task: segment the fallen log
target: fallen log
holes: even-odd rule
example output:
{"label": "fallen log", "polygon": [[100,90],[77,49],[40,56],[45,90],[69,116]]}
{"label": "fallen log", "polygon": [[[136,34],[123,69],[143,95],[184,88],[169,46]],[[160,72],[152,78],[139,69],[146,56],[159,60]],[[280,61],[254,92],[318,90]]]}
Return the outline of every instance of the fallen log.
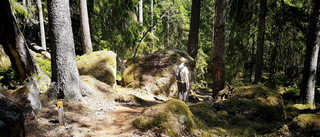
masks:
{"label": "fallen log", "polygon": [[51,54],[41,47],[39,46],[35,43],[30,40],[26,39],[27,44],[29,47],[31,49],[37,53],[39,53],[43,55],[46,59],[51,60]]}

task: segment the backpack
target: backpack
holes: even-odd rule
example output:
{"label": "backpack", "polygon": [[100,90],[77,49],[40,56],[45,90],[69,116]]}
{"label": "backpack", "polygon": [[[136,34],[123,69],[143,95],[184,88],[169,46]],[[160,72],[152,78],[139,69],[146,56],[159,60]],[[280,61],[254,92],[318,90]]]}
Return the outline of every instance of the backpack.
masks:
{"label": "backpack", "polygon": [[184,80],[184,76],[182,70],[184,67],[184,66],[180,68],[178,66],[178,70],[176,72],[176,80],[181,81],[183,82]]}

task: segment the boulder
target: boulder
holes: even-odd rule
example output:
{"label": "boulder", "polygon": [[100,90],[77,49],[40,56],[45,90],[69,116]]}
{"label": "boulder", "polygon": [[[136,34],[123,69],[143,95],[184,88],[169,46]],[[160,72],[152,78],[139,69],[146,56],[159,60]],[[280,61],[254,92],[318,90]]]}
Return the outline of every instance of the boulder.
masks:
{"label": "boulder", "polygon": [[163,94],[169,96],[175,95],[177,91],[177,86],[174,75],[178,65],[179,65],[179,61],[180,57],[184,57],[188,60],[186,63],[191,75],[195,73],[189,70],[193,70],[191,67],[194,66],[194,61],[186,52],[180,51],[169,51],[161,53],[159,52],[144,56],[145,57],[138,57],[127,60],[125,69],[122,77],[121,84],[123,86],[133,88],[138,88],[143,92],[147,92],[157,94]]}
{"label": "boulder", "polygon": [[110,51],[95,51],[97,52],[92,52],[85,54],[77,59],[77,64],[80,75],[90,75],[101,81],[110,85],[114,87],[116,83],[116,55],[114,52]]}
{"label": "boulder", "polygon": [[23,113],[21,111],[18,106],[18,105],[7,99],[4,95],[0,93],[0,137],[21,137],[25,136],[24,121]]}
{"label": "boulder", "polygon": [[36,82],[32,81],[26,84],[22,87],[15,90],[8,90],[7,92],[10,97],[11,98],[20,105],[23,106],[24,106],[24,108],[23,110],[27,112],[30,112],[35,115],[36,114],[41,110],[40,92],[37,88],[36,86]]}

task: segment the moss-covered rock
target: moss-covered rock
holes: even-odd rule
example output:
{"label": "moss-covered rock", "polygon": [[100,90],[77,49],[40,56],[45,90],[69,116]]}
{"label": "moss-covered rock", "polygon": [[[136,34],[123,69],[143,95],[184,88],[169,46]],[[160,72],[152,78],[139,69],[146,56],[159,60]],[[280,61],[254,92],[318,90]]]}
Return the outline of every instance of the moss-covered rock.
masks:
{"label": "moss-covered rock", "polygon": [[80,75],[90,75],[101,81],[113,86],[114,87],[115,86],[116,78],[116,54],[111,51],[99,51],[95,52],[90,52],[78,58],[77,59],[77,64]]}
{"label": "moss-covered rock", "polygon": [[184,57],[188,59],[186,65],[188,66],[189,70],[193,70],[191,67],[194,63],[193,59],[185,52],[181,51],[167,51],[169,52],[157,53],[152,54],[142,57],[138,57],[127,60],[126,65],[121,82],[122,86],[133,88],[139,88],[147,92],[158,94],[171,95],[177,91],[177,88],[175,80],[174,75],[177,65],[179,65],[179,58]]}
{"label": "moss-covered rock", "polygon": [[274,91],[269,89],[262,85],[237,85],[231,87],[232,91],[232,96],[224,101],[212,102],[212,104],[202,102],[190,106],[190,110],[196,117],[200,119],[200,127],[204,130],[203,135],[214,136],[212,135],[221,136],[250,136],[263,135],[267,134],[272,133],[281,128],[286,121],[286,117],[287,117],[283,101],[280,95]]}
{"label": "moss-covered rock", "polygon": [[36,86],[36,82],[32,81],[19,88],[15,90],[7,90],[6,92],[2,91],[3,95],[4,94],[16,102],[20,105],[23,106],[23,111],[26,112],[32,112],[33,114],[37,114],[41,109],[40,92],[37,88]]}
{"label": "moss-covered rock", "polygon": [[173,99],[171,100],[165,102],[165,103],[157,105],[147,109],[148,110],[144,110],[140,117],[134,120],[133,122],[133,126],[143,131],[150,130],[148,129],[156,130],[169,136],[176,136],[189,135],[193,134],[194,129],[198,128],[197,127],[198,120],[197,119],[191,112],[186,104],[179,100]]}
{"label": "moss-covered rock", "polygon": [[312,114],[309,113],[305,114],[301,114],[296,117],[289,125],[289,130],[292,134],[296,134],[297,135],[302,134],[306,136],[320,136],[320,115],[318,114]]}
{"label": "moss-covered rock", "polygon": [[0,69],[6,69],[10,67],[11,67],[11,62],[9,58],[5,53],[1,45],[0,46]]}

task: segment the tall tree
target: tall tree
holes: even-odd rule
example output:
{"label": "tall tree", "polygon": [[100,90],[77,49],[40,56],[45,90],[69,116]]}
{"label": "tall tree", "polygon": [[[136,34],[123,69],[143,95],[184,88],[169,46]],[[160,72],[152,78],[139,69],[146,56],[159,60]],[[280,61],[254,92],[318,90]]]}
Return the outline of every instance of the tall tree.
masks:
{"label": "tall tree", "polygon": [[143,0],[140,0],[138,6],[138,21],[142,27],[143,23]]}
{"label": "tall tree", "polygon": [[81,29],[82,41],[83,52],[86,53],[92,51],[92,46],[90,34],[89,23],[88,15],[87,4],[87,0],[79,0],[80,18]]}
{"label": "tall tree", "polygon": [[41,47],[45,50],[46,50],[46,44],[45,31],[44,26],[43,13],[41,0],[37,0],[37,5],[39,13],[40,30],[41,43]]}
{"label": "tall tree", "polygon": [[152,27],[150,31],[150,32],[152,35],[152,51],[153,53],[155,49],[154,46],[154,31],[153,27],[154,21],[154,0],[151,0],[150,5],[151,19],[151,27]]}
{"label": "tall tree", "polygon": [[264,63],[263,57],[264,49],[264,44],[265,26],[265,19],[267,11],[267,0],[260,0],[260,8],[258,28],[257,45],[256,59],[255,72],[255,77],[254,81],[256,82],[260,82],[261,81],[263,65]]}
{"label": "tall tree", "polygon": [[303,102],[303,103],[310,104],[314,106],[314,99],[315,91],[316,77],[318,58],[319,53],[320,37],[320,1],[318,0],[312,0],[313,3],[311,15],[309,26],[309,30],[307,40],[307,47],[305,57],[305,61],[303,74],[303,78],[301,83],[300,92],[300,96]]}
{"label": "tall tree", "polygon": [[71,21],[69,5],[69,0],[48,0],[49,21],[50,27],[50,35],[52,55],[52,82],[56,82],[56,91],[58,95],[58,98],[63,98],[70,101],[79,101],[82,99],[81,92],[81,82],[79,74],[77,67],[72,29],[71,25]]}
{"label": "tall tree", "polygon": [[201,0],[192,0],[191,18],[190,28],[188,40],[188,52],[191,57],[195,59],[196,59],[197,55],[198,48],[199,30],[200,20],[200,16]]}
{"label": "tall tree", "polygon": [[213,62],[213,83],[212,92],[213,92],[212,96],[215,97],[219,94],[217,93],[224,88],[225,82],[225,63],[224,59],[225,39],[226,19],[227,12],[227,8],[228,0],[217,0],[216,3],[216,16],[214,24],[214,43]]}
{"label": "tall tree", "polygon": [[11,63],[13,68],[22,80],[23,79],[30,77],[34,74],[38,74],[44,76],[43,78],[48,79],[50,78],[44,74],[41,70],[39,66],[29,51],[29,49],[26,43],[25,39],[18,26],[14,15],[9,3],[9,0],[1,0],[0,3],[0,19],[1,17],[0,24],[0,43],[3,47],[5,52],[10,58]]}

